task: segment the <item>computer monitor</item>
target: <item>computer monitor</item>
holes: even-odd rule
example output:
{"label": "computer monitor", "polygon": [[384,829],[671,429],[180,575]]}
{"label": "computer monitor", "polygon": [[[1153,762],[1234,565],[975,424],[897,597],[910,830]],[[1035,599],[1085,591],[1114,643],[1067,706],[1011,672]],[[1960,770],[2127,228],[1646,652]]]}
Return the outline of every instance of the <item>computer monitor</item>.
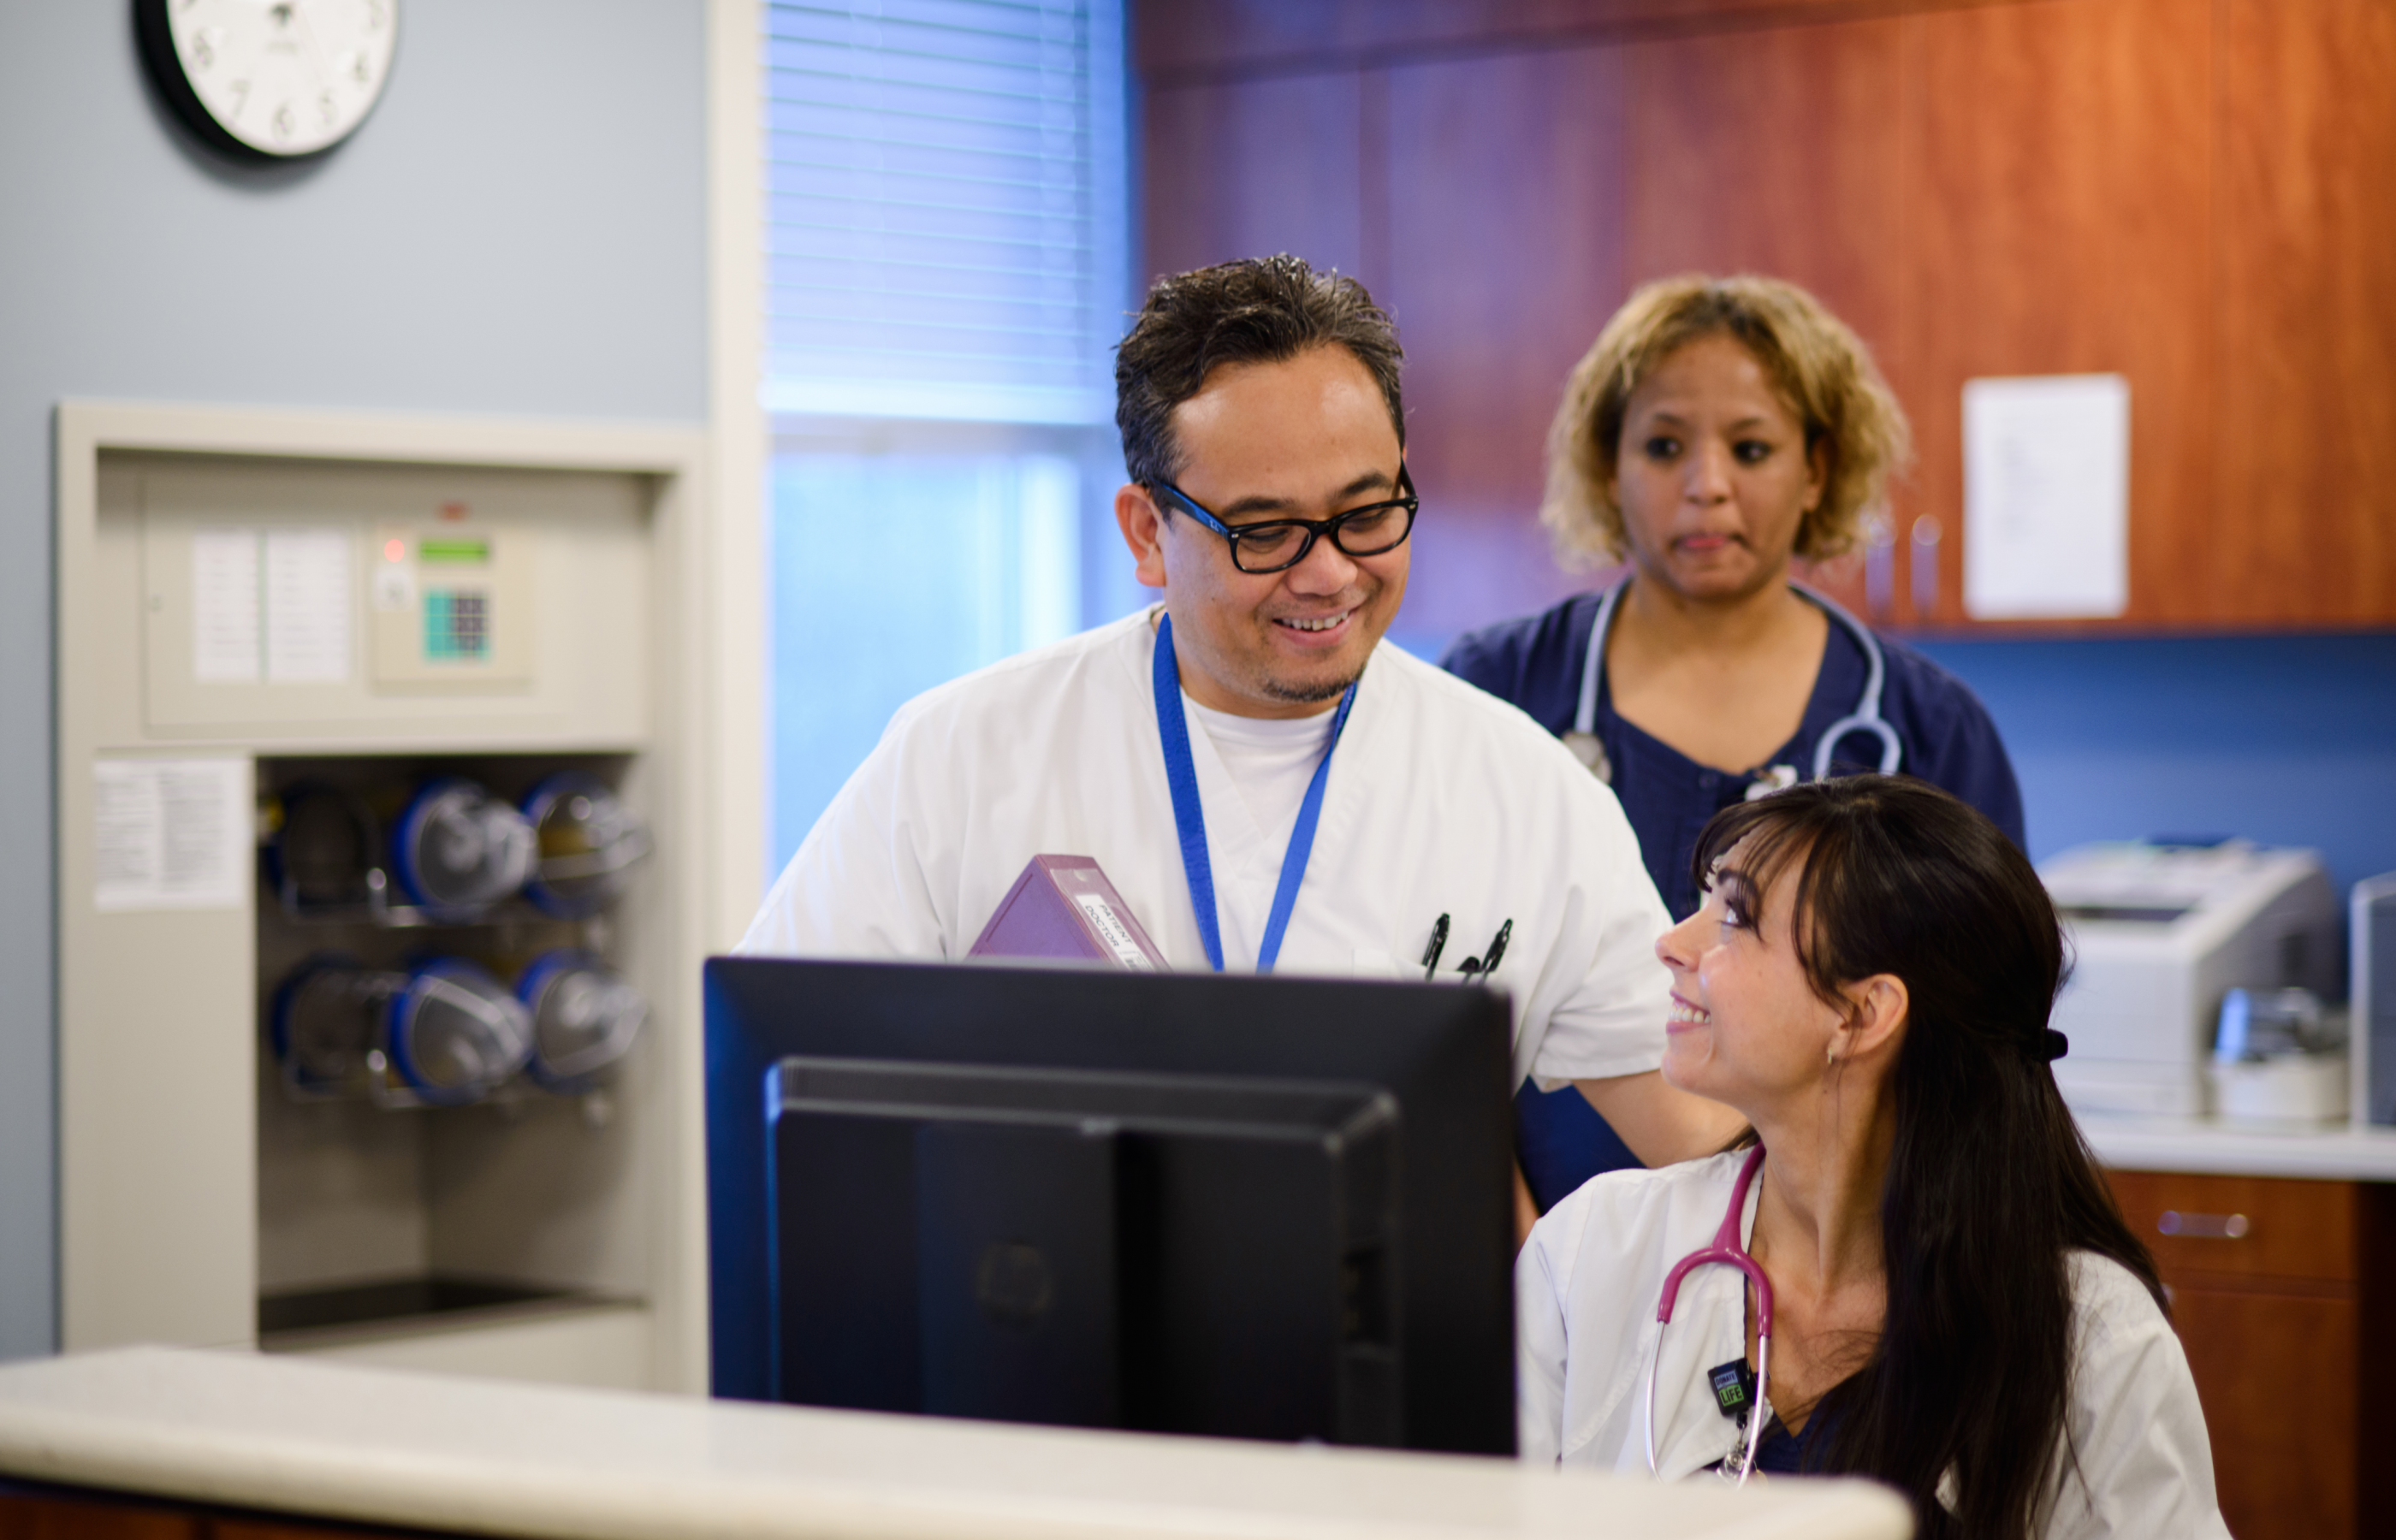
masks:
{"label": "computer monitor", "polygon": [[705,968],[712,1387],[716,1396],[1091,1426],[1499,1454],[1513,1451],[1510,1015],[1489,989],[1320,979],[1148,974],[1100,969],[713,958]]}

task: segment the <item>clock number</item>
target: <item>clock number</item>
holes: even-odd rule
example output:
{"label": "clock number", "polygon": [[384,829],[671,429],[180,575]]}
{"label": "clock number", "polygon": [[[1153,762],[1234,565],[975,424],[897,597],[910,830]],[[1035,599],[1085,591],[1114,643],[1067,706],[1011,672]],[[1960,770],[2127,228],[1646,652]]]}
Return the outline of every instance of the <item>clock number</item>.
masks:
{"label": "clock number", "polygon": [[382,0],[366,0],[366,27],[370,32],[382,30],[386,20],[386,11]]}
{"label": "clock number", "polygon": [[246,104],[247,95],[250,89],[250,82],[245,79],[231,82],[229,87],[233,94],[233,103],[232,116],[237,119]]}
{"label": "clock number", "polygon": [[216,59],[216,46],[218,40],[218,29],[206,28],[193,34],[191,46],[192,56],[196,66],[203,71],[212,68]]}
{"label": "clock number", "polygon": [[337,105],[331,92],[320,92],[317,104],[322,126],[328,128],[337,123],[339,115]]}
{"label": "clock number", "polygon": [[278,105],[272,118],[271,125],[273,131],[278,139],[288,139],[292,135],[295,124],[290,103],[286,101]]}

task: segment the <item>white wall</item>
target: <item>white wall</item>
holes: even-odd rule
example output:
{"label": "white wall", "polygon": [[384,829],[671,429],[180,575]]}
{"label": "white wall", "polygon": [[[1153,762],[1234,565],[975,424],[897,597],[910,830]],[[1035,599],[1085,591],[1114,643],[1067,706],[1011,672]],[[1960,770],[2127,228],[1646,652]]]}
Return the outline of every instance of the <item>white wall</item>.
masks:
{"label": "white wall", "polygon": [[51,411],[62,396],[703,421],[708,405],[704,6],[698,0],[403,0],[398,56],[384,100],[353,139],[319,164],[259,171],[226,166],[190,145],[145,82],[124,0],[7,5],[0,15],[0,1359],[52,1351],[56,1338],[52,812]]}

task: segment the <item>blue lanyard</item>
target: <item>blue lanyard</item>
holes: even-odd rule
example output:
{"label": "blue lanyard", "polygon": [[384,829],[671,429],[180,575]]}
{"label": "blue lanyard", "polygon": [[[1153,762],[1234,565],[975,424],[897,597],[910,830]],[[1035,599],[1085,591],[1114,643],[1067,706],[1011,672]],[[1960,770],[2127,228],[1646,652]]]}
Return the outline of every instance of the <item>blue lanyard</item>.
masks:
{"label": "blue lanyard", "polygon": [[[1215,971],[1223,972],[1224,962],[1208,847],[1191,747],[1183,707],[1170,616],[1161,617],[1154,648],[1152,691],[1185,874],[1205,949]],[[1352,682],[1342,697],[1332,724],[1330,737],[1303,799],[1282,868],[1259,950],[1257,972],[1270,974],[1277,959],[1311,855],[1326,787],[1329,763],[1356,697],[1356,686]]]}

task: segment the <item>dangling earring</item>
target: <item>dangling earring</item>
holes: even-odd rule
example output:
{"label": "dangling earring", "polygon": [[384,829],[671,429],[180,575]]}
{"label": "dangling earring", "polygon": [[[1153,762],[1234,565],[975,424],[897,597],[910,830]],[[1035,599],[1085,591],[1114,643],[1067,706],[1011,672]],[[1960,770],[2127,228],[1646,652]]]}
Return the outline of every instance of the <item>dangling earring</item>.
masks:
{"label": "dangling earring", "polygon": [[1837,1058],[1835,1041],[1826,1045],[1826,1068],[1834,1068]]}

